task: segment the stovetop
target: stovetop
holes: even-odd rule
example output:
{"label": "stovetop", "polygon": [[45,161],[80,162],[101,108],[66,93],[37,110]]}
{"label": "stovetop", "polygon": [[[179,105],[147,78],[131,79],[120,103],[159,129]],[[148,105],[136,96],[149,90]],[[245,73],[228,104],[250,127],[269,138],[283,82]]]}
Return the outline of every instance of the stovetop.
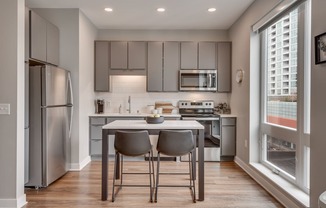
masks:
{"label": "stovetop", "polygon": [[179,101],[179,112],[182,117],[216,117],[216,115],[214,113],[214,101],[210,100],[194,101],[190,101],[182,100],[184,101]]}

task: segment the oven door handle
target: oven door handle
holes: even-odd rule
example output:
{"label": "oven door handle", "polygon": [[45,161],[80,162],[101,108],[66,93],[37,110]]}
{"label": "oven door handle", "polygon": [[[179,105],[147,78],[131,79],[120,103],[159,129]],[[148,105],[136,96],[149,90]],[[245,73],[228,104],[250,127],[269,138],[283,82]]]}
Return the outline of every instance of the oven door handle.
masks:
{"label": "oven door handle", "polygon": [[182,120],[192,120],[203,121],[207,121],[220,120],[220,118],[218,117],[182,117]]}

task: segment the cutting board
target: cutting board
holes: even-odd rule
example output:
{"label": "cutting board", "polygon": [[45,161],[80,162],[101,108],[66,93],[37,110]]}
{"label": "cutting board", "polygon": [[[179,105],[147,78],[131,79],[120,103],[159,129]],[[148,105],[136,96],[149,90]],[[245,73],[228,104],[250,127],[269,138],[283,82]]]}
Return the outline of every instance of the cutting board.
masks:
{"label": "cutting board", "polygon": [[171,114],[173,109],[175,108],[172,104],[171,102],[155,102],[155,109],[160,108],[162,108],[162,113],[165,114]]}

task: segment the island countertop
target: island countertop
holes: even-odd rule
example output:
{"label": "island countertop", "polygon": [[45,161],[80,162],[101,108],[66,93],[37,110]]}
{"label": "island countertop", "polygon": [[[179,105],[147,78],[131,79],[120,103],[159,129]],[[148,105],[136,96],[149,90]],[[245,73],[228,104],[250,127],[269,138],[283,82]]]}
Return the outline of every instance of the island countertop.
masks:
{"label": "island countertop", "polygon": [[166,120],[162,123],[158,124],[149,124],[144,120],[116,120],[112,122],[103,126],[102,129],[204,129],[204,126],[199,123],[199,122],[192,120]]}
{"label": "island countertop", "polygon": [[[145,117],[153,115],[154,114],[146,113],[129,113],[131,114],[127,113],[105,113],[101,114],[91,114],[90,117],[142,117],[146,118]],[[181,117],[181,115],[179,114],[160,114],[161,116],[166,117]]]}

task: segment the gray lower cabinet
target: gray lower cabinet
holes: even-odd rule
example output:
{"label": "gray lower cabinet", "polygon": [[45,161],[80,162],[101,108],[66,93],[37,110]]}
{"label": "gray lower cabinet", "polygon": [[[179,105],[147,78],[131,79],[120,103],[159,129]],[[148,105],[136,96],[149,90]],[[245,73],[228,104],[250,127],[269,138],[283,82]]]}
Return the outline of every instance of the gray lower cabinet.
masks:
{"label": "gray lower cabinet", "polygon": [[232,117],[229,117],[225,118],[221,117],[220,120],[220,128],[221,138],[220,142],[221,152],[221,156],[235,156],[236,154],[236,118]]}
{"label": "gray lower cabinet", "polygon": [[59,29],[54,25],[49,22],[37,14],[33,11],[30,11],[30,25],[29,23],[30,29],[30,58],[44,62],[50,63],[55,65],[59,65]]}
{"label": "gray lower cabinet", "polygon": [[231,92],[231,42],[221,42],[217,43],[217,70],[218,76],[217,74],[218,81],[217,88],[217,92]]}
{"label": "gray lower cabinet", "polygon": [[94,85],[94,90],[96,91],[105,92],[109,92],[109,57],[109,44],[111,44],[107,41],[96,41],[95,44],[95,56]]}

